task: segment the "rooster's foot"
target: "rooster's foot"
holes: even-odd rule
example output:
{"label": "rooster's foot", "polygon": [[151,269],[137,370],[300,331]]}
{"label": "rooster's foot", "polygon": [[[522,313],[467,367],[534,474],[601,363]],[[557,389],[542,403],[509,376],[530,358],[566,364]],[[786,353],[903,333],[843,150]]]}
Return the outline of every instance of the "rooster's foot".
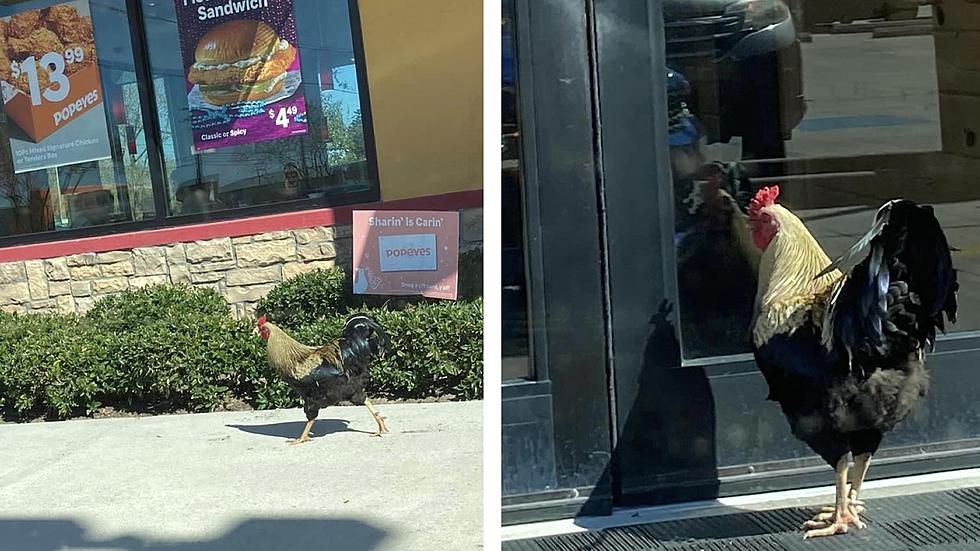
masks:
{"label": "rooster's foot", "polygon": [[388,433],[389,431],[386,426],[385,422],[385,418],[380,415],[375,416],[375,420],[378,426],[377,430],[370,436],[375,437],[381,437],[383,433]]}
{"label": "rooster's foot", "polygon": [[[831,506],[825,506],[820,508],[816,514],[812,517],[810,521],[821,522],[826,522],[834,518],[835,507]],[[856,517],[866,511],[866,508],[863,501],[854,500],[850,502],[849,510],[852,515]]]}
{"label": "rooster's foot", "polygon": [[310,437],[306,436],[300,438],[287,440],[287,443],[291,445],[295,445],[304,443],[308,442],[312,440]]}
{"label": "rooster's foot", "polygon": [[831,513],[831,518],[824,520],[813,520],[807,521],[804,525],[805,532],[804,539],[829,536],[846,533],[852,525],[859,530],[867,527],[850,508],[839,515],[835,513]]}

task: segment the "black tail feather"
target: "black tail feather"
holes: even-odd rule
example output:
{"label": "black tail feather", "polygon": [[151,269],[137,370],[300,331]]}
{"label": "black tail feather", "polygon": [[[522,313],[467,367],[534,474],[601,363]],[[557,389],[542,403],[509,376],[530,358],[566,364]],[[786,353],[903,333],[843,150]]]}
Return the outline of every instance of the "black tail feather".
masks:
{"label": "black tail feather", "polygon": [[375,318],[362,313],[358,313],[351,316],[346,320],[342,335],[348,343],[362,353],[372,356],[379,356],[383,354],[387,345],[387,336],[383,328]]}
{"label": "black tail feather", "polygon": [[849,349],[874,355],[887,354],[891,345],[913,337],[922,346],[931,347],[935,340],[936,330],[945,331],[945,317],[955,323],[957,282],[948,243],[932,208],[904,200],[897,200],[887,204],[879,211],[873,228],[855,247],[834,264],[849,269],[847,279],[832,302],[831,320],[835,342]]}

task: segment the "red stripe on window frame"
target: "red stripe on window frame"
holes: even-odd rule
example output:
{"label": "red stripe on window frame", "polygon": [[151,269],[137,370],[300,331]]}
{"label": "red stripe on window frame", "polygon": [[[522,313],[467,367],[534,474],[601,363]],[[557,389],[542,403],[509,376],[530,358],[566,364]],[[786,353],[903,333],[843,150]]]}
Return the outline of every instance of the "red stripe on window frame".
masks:
{"label": "red stripe on window frame", "polygon": [[7,262],[51,258],[91,252],[104,252],[220,238],[241,236],[312,227],[351,224],[353,210],[455,210],[483,207],[483,190],[465,191],[398,200],[275,214],[132,232],[90,237],[78,239],[36,243],[0,248],[0,262]]}

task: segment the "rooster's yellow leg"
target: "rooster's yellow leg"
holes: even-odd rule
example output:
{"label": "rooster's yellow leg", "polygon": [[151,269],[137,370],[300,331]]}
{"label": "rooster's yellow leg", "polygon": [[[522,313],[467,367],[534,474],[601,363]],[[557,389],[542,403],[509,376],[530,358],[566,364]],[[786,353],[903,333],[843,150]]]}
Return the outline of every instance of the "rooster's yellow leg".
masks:
{"label": "rooster's yellow leg", "polygon": [[369,410],[377,424],[377,431],[371,435],[380,437],[382,433],[387,433],[388,430],[385,424],[384,419],[376,409],[373,404],[369,399],[365,399],[364,404]]}
{"label": "rooster's yellow leg", "polygon": [[852,513],[856,515],[864,511],[864,502],[859,500],[859,493],[864,481],[870,466],[871,454],[865,453],[854,457],[855,468],[849,495],[850,504],[852,508]]}
{"label": "rooster's yellow leg", "polygon": [[864,528],[864,524],[851,512],[848,506],[848,489],[847,484],[848,458],[845,454],[838,462],[836,466],[836,481],[835,488],[836,492],[835,507],[832,517],[826,521],[810,520],[804,526],[807,530],[803,539],[827,536],[846,533],[851,525],[859,528]]}
{"label": "rooster's yellow leg", "polygon": [[288,443],[293,445],[302,443],[307,442],[311,440],[309,434],[314,423],[314,420],[308,420],[300,437],[296,439],[292,440],[288,440]]}

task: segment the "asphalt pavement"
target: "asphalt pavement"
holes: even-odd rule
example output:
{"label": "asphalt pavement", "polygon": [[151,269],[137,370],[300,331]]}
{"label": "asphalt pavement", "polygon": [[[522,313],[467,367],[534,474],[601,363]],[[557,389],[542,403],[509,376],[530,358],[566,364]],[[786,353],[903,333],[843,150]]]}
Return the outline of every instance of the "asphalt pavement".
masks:
{"label": "asphalt pavement", "polygon": [[352,551],[472,550],[482,548],[482,402],[378,405],[391,432],[380,439],[369,436],[376,426],[365,407],[334,407],[322,410],[313,430],[313,442],[291,447],[285,440],[298,436],[306,418],[300,409],[161,416],[0,425],[0,551],[106,550],[237,551],[341,550]]}

